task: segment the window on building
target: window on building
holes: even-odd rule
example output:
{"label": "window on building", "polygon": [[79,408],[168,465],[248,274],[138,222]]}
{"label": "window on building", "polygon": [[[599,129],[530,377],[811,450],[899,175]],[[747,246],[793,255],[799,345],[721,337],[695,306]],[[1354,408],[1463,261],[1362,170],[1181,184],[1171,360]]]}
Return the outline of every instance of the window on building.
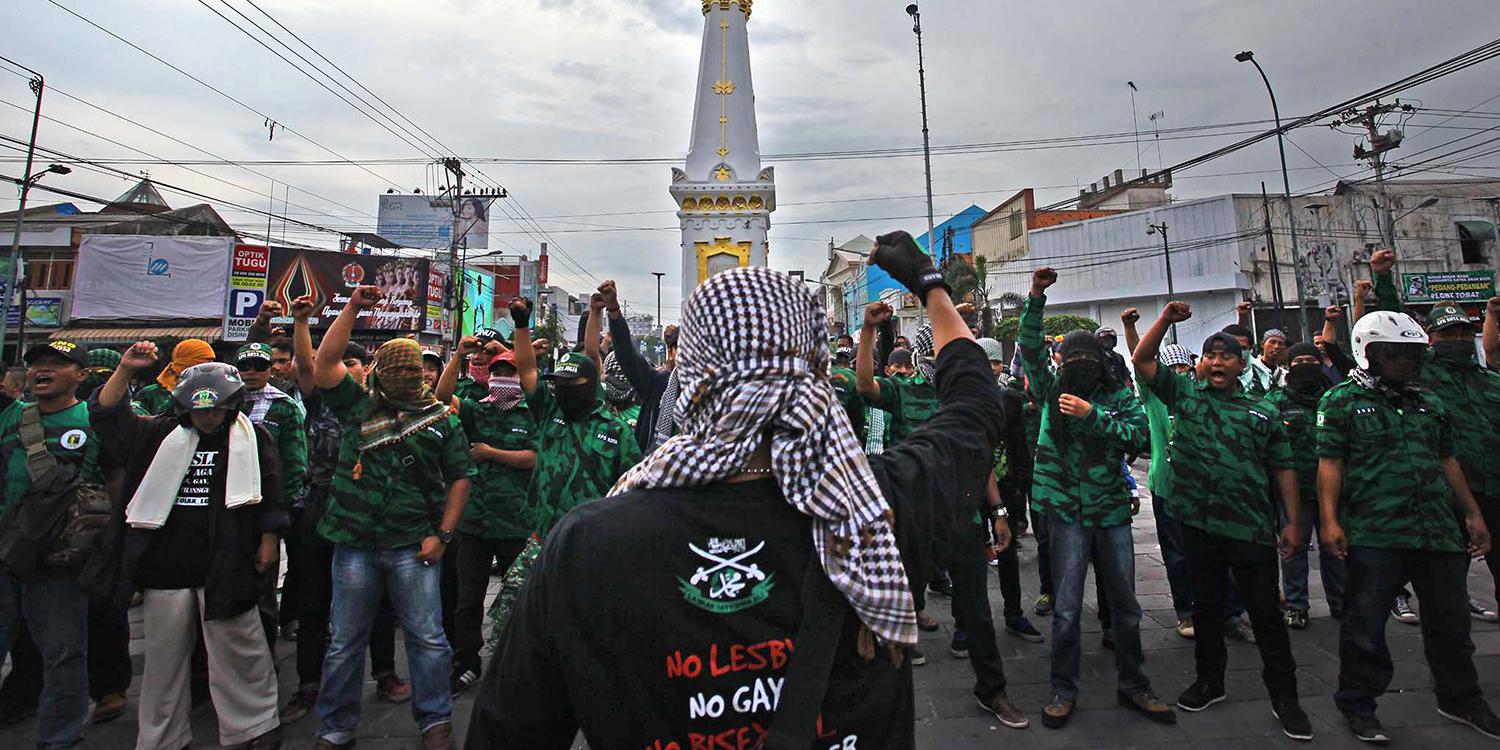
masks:
{"label": "window on building", "polygon": [[1013,210],[1009,215],[1010,239],[1016,239],[1022,235],[1024,228],[1024,212]]}
{"label": "window on building", "polygon": [[71,253],[45,253],[35,255],[27,254],[25,266],[29,289],[38,290],[71,290],[75,260]]}
{"label": "window on building", "polygon": [[1455,221],[1458,231],[1460,248],[1462,256],[1462,262],[1466,264],[1479,264],[1488,262],[1488,249],[1493,249],[1496,242],[1496,224],[1486,221],[1470,221]]}

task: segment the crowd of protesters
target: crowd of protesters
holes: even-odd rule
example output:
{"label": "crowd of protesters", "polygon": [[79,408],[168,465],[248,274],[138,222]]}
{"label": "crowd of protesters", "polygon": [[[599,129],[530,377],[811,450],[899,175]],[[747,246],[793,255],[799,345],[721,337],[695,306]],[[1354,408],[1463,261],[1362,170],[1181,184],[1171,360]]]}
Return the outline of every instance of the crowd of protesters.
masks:
{"label": "crowd of protesters", "polygon": [[[1077,712],[1088,568],[1122,706],[1163,725],[1226,700],[1227,635],[1256,644],[1275,722],[1289,738],[1311,740],[1290,632],[1310,627],[1309,550],[1315,543],[1327,602],[1340,634],[1337,706],[1359,740],[1388,742],[1375,705],[1393,677],[1386,621],[1420,624],[1440,714],[1499,740],[1500,724],[1479,691],[1470,626],[1497,616],[1466,591],[1471,557],[1500,575],[1488,532],[1500,519],[1500,298],[1489,300],[1482,332],[1461,308],[1440,303],[1420,321],[1405,311],[1392,280],[1393,252],[1376,252],[1350,312],[1331,306],[1316,341],[1295,343],[1275,328],[1255,336],[1246,302],[1236,322],[1190,348],[1173,333],[1195,311],[1174,300],[1144,332],[1134,307],[1113,328],[1044,336],[1046,293],[1059,276],[1038,268],[1021,311],[1016,357],[979,333],[974,306],[954,303],[942,276],[907,233],[881,236],[870,258],[920,300],[929,322],[912,337],[896,336],[891,306],[870,304],[858,334],[829,340],[821,298],[796,279],[756,267],[718,273],[686,301],[680,326],[665,330],[666,363],[653,366],[630,333],[613,281],[598,287],[573,347],[533,337],[530,303],[510,301],[511,336],[487,328],[460,340],[449,358],[400,336],[367,346],[350,341],[358,319],[382,305],[382,290],[362,285],[315,343],[312,298],[265,304],[247,342],[222,362],[205,340],[88,350],[62,339],[31,346],[0,391],[0,645],[12,665],[0,693],[0,724],[35,719],[38,748],[79,746],[87,724],[117,719],[130,709],[129,607],[140,605],[144,632],[136,747],[175,750],[191,745],[190,709],[211,701],[224,747],[280,748],[285,725],[316,720],[317,749],[352,748],[360,728],[367,658],[377,700],[409,703],[425,749],[454,746],[454,697],[480,686],[465,745],[477,748],[569,748],[581,731],[593,748],[913,747],[913,668],[927,664],[917,633],[938,630],[930,594],[949,599],[955,624],[949,654],[970,661],[978,706],[1012,729],[1030,726],[1027,710],[1009,695],[987,576],[997,571],[1004,633],[1051,650],[1049,699],[1038,708],[1044,727],[1063,728]],[[1179,635],[1194,640],[1196,679],[1173,701],[1158,696],[1145,669],[1131,527],[1149,493]],[[1029,531],[1039,559],[1038,629],[1022,600],[1018,548]],[[296,641],[296,690],[278,694],[276,641]],[[1145,494],[1130,475],[1136,457],[1150,457]],[[403,679],[394,658],[398,627],[407,661]]]}

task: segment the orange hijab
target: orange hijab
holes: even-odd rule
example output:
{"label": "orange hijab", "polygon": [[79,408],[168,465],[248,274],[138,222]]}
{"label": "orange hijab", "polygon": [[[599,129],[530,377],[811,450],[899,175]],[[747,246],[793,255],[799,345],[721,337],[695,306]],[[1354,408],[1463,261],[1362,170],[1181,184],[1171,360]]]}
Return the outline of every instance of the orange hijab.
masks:
{"label": "orange hijab", "polygon": [[161,372],[156,382],[168,391],[174,390],[182,373],[188,368],[215,360],[215,354],[212,348],[207,342],[197,339],[186,339],[177,344],[173,351],[171,363]]}

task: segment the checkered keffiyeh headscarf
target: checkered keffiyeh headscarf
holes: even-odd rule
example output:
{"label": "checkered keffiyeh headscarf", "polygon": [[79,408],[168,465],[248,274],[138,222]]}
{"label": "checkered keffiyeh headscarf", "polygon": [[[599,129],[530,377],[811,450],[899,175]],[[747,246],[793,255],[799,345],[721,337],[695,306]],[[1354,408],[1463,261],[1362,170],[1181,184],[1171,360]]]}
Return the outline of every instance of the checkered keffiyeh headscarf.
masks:
{"label": "checkered keffiyeh headscarf", "polygon": [[684,307],[676,372],[682,389],[676,404],[681,431],[621,478],[610,495],[638,489],[702,486],[740,474],[767,434],[771,440],[771,471],[788,503],[813,519],[813,545],[827,575],[870,631],[890,642],[912,645],[918,640],[913,600],[893,533],[892,514],[828,378],[829,356],[824,335],[826,318],[822,303],[802,284],[769,269],[752,267],[720,272],[695,291]]}
{"label": "checkered keffiyeh headscarf", "polygon": [[935,381],[935,369],[933,362],[935,355],[934,338],[931,325],[926,323],[918,331],[915,337],[914,344],[918,372],[922,379],[930,383]]}

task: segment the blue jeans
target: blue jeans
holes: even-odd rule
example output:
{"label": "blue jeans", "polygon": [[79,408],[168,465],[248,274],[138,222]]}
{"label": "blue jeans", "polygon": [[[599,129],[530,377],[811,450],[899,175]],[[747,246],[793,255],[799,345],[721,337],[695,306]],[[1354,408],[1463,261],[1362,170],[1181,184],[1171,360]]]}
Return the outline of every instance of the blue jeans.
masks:
{"label": "blue jeans", "polygon": [[1110,604],[1113,634],[1116,645],[1117,690],[1122,693],[1136,693],[1151,690],[1150,682],[1144,671],[1139,626],[1142,613],[1135,595],[1133,546],[1130,523],[1104,528],[1066,522],[1050,512],[1047,520],[1051,546],[1051,565],[1056,589],[1052,628],[1051,675],[1052,693],[1066,700],[1077,700],[1081,652],[1080,641],[1080,618],[1088,566],[1092,552],[1096,561],[1096,577]]}
{"label": "blue jeans", "polygon": [[359,724],[365,653],[382,596],[387,590],[403,630],[413,692],[412,715],[422,732],[451,722],[452,704],[449,681],[453,655],[441,624],[441,567],[417,561],[418,545],[386,550],[364,550],[337,544],[332,558],[333,593],[330,620],[332,630],[325,659],[317,709],[322,725],[318,736],[336,744],[350,743]]}
{"label": "blue jeans", "polygon": [[0,658],[9,652],[17,630],[23,619],[41,654],[43,666],[43,685],[38,708],[37,747],[45,749],[72,747],[81,743],[89,708],[88,661],[88,598],[72,579],[50,580],[44,577],[25,583],[5,573],[0,573]]}
{"label": "blue jeans", "polygon": [[[1309,512],[1306,508],[1301,515],[1301,530],[1309,541],[1289,560],[1281,561],[1283,589],[1288,607],[1307,611],[1309,607],[1309,545],[1318,538],[1321,522],[1316,507]],[[1344,602],[1345,563],[1323,549],[1319,541],[1320,575],[1331,612],[1336,618],[1342,614]]]}

